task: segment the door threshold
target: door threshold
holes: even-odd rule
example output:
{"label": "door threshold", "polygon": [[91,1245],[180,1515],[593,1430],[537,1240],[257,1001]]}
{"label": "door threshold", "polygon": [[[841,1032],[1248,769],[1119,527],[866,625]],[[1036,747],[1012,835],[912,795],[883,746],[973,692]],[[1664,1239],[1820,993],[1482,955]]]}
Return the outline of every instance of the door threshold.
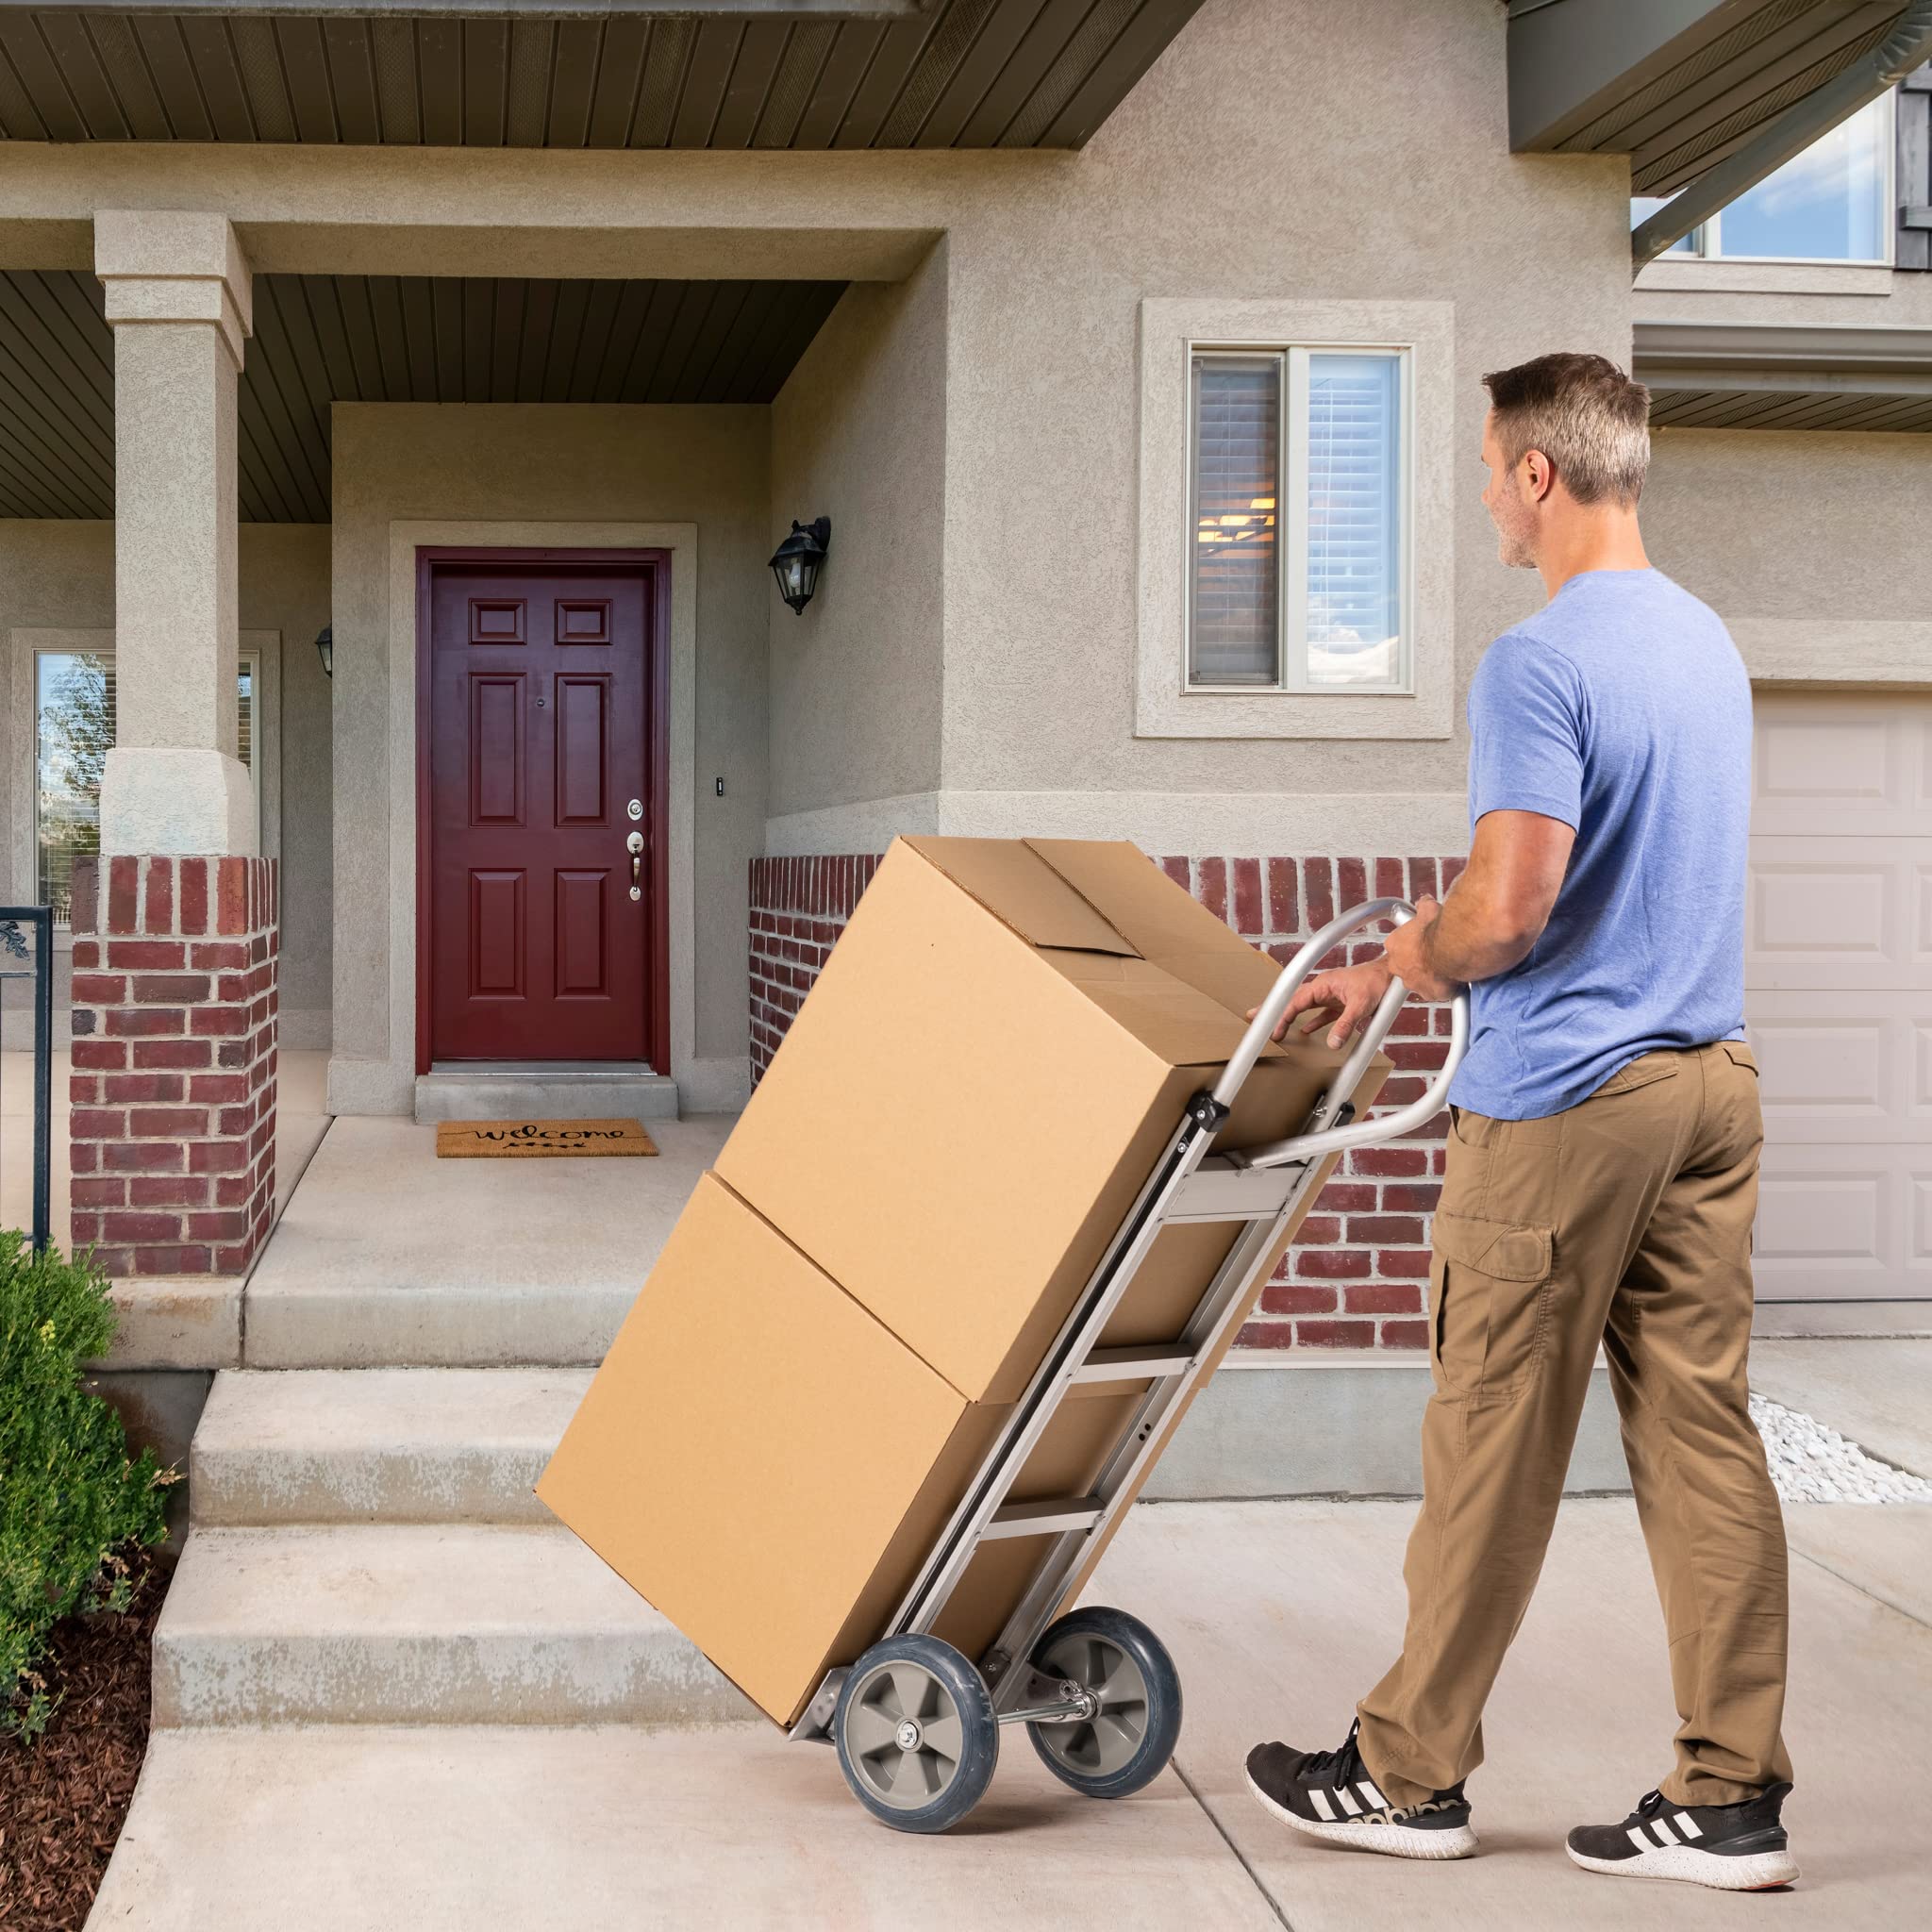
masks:
{"label": "door threshold", "polygon": [[433,1061],[430,1073],[415,1076],[414,1111],[418,1123],[492,1118],[594,1119],[635,1118],[641,1120],[675,1119],[680,1111],[675,1080],[641,1061]]}
{"label": "door threshold", "polygon": [[429,1074],[466,1077],[551,1077],[632,1079],[656,1075],[658,1070],[647,1060],[602,1060],[532,1059],[525,1060],[432,1060]]}

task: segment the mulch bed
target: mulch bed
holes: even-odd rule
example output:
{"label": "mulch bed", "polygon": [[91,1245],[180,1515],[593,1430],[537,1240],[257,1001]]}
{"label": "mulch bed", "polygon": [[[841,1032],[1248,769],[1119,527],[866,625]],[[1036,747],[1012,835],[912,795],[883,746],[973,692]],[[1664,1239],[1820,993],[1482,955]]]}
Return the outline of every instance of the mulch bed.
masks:
{"label": "mulch bed", "polygon": [[142,1581],[129,1612],[69,1617],[57,1625],[42,1671],[61,1699],[43,1734],[32,1743],[0,1737],[0,1925],[7,1932],[80,1932],[121,1830],[144,1755],[149,1727],[151,1640],[168,1583],[168,1569],[157,1561]]}

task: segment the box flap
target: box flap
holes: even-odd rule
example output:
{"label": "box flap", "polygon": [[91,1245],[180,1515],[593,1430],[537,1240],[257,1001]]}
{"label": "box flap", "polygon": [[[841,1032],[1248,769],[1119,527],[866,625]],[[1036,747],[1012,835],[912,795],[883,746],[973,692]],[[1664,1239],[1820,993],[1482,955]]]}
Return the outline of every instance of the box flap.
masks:
{"label": "box flap", "polygon": [[1259,1002],[1273,984],[1279,969],[1157,866],[1131,841],[1030,839],[1021,841],[1088,903],[1145,958],[1155,962],[1238,1015]]}
{"label": "box flap", "polygon": [[[1210,996],[1154,963],[1138,958],[1127,959],[1042,948],[1040,958],[1079,986],[1085,996],[1170,1066],[1224,1065],[1245,1032],[1245,1021]],[[1271,1041],[1263,1054],[1276,1057],[1281,1049]]]}
{"label": "box flap", "polygon": [[1081,950],[1133,958],[1141,950],[1069,881],[1021,841],[916,836],[902,841],[985,908],[1035,946]]}

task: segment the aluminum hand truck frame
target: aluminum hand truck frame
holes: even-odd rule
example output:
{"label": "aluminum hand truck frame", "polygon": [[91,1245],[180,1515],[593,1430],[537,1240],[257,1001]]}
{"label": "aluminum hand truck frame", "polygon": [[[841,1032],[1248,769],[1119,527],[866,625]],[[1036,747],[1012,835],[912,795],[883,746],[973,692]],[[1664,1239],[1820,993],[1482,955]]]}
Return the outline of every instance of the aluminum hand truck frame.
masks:
{"label": "aluminum hand truck frame", "polygon": [[[1175,1407],[1191,1394],[1227,1330],[1246,1313],[1257,1274],[1312,1188],[1327,1154],[1406,1136],[1439,1113],[1468,1042],[1468,993],[1455,996],[1446,1062],[1415,1102],[1374,1120],[1355,1121],[1353,1099],[1407,994],[1395,979],[1298,1135],[1224,1155],[1208,1151],[1296,991],[1338,942],[1367,924],[1413,918],[1409,903],[1388,897],[1356,907],[1314,933],[1284,968],[1215,1085],[1194,1096],[1046,1355],[891,1619],[887,1635],[851,1665],[828,1671],[790,1736],[835,1744],[853,1792],[883,1823],[909,1832],[941,1831],[966,1815],[991,1783],[1002,1724],[1025,1724],[1041,1757],[1062,1781],[1092,1796],[1122,1796],[1147,1784],[1166,1765],[1180,1729],[1181,1690],[1170,1657],[1150,1630],[1124,1612],[1088,1607],[1051,1621],[1095,1537],[1105,1538],[1135,1493]],[[1170,1224],[1233,1222],[1243,1225],[1179,1337],[1165,1344],[1102,1348],[1098,1341],[1158,1234]],[[1090,1494],[1014,1504],[1006,1498],[1063,1399],[1077,1383],[1149,1382]],[[1019,1605],[976,1665],[932,1633],[980,1544],[1000,1539],[1051,1536]]]}

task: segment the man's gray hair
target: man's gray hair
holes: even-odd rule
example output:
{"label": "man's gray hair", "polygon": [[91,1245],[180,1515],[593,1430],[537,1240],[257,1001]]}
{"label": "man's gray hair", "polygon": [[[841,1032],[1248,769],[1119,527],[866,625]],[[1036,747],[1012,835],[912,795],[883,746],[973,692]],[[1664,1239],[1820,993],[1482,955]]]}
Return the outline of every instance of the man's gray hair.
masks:
{"label": "man's gray hair", "polygon": [[1606,358],[1590,354],[1556,352],[1482,377],[1491,399],[1495,436],[1511,469],[1529,449],[1541,451],[1574,501],[1588,505],[1609,498],[1627,508],[1637,505],[1650,461],[1649,391]]}

